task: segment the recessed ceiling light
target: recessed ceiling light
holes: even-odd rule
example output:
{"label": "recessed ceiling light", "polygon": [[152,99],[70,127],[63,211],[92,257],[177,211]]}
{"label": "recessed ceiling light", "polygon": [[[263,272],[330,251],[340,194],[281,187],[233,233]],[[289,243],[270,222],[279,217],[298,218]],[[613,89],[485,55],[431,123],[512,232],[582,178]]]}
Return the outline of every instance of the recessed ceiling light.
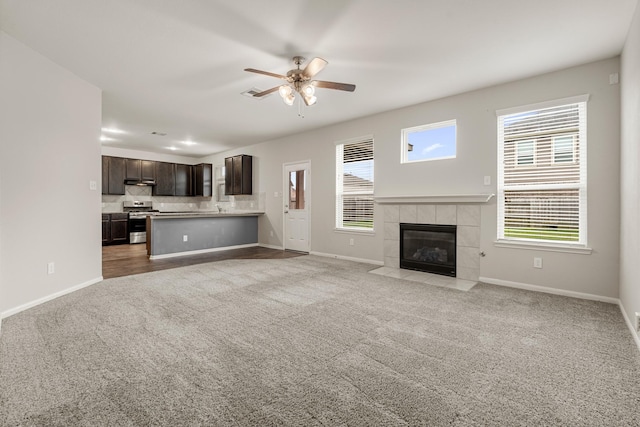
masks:
{"label": "recessed ceiling light", "polygon": [[115,128],[101,128],[102,132],[104,132],[112,134],[126,134],[127,132],[123,130]]}
{"label": "recessed ceiling light", "polygon": [[178,150],[178,148],[173,146],[169,146],[171,147],[165,147],[168,149],[174,151]]}
{"label": "recessed ceiling light", "polygon": [[197,143],[192,141],[184,140],[186,141],[179,141],[183,144],[189,146],[197,145]]}
{"label": "recessed ceiling light", "polygon": [[101,135],[100,140],[100,141],[105,142],[109,142],[118,141],[120,140],[103,135]]}

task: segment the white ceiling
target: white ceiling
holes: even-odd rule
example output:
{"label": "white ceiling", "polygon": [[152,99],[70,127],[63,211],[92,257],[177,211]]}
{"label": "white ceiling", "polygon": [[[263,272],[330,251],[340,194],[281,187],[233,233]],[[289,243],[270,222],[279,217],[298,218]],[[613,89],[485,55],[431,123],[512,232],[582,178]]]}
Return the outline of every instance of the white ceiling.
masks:
{"label": "white ceiling", "polygon": [[[198,157],[384,111],[618,55],[621,50],[638,0],[267,0],[0,0],[0,26],[6,33],[103,90],[103,126],[128,132],[103,145],[171,154],[167,147],[179,148],[173,154]],[[298,106],[287,107],[276,93],[261,100],[244,97],[240,93],[253,87],[265,90],[279,84],[280,80],[242,71],[248,67],[284,74],[293,67],[292,56],[322,57],[330,63],[317,75],[318,79],[357,84],[353,93],[318,88],[316,105],[302,108],[304,118],[298,117]],[[167,136],[151,136],[152,131],[165,132]],[[188,147],[180,142],[187,140],[197,143]]]}

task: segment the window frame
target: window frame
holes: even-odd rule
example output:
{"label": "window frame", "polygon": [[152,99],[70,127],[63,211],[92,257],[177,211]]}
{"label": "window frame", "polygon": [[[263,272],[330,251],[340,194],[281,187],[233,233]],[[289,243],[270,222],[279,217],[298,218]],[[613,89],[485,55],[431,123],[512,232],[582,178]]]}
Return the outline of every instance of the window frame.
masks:
{"label": "window frame", "polygon": [[[440,160],[453,159],[457,158],[457,136],[458,132],[457,125],[457,119],[450,119],[448,120],[401,129],[401,164],[406,164],[423,162]],[[450,156],[443,156],[439,157],[409,160],[409,146],[409,135],[413,133],[437,129],[445,128],[448,127],[454,127],[454,154]]]}
{"label": "window frame", "polygon": [[[589,98],[588,94],[500,110],[496,111],[497,119],[498,170],[497,189],[497,238],[495,244],[499,247],[515,247],[525,249],[540,249],[564,252],[590,254],[592,250],[587,247],[588,237],[587,220],[587,106]],[[519,114],[577,104],[578,110],[578,126],[577,137],[580,144],[576,144],[575,136],[573,143],[573,164],[578,163],[579,173],[579,182],[559,186],[552,183],[544,185],[530,186],[529,190],[537,190],[541,191],[562,188],[578,192],[578,237],[577,241],[566,241],[551,239],[536,238],[528,238],[505,236],[505,223],[506,219],[505,204],[505,190],[518,191],[518,185],[504,185],[505,173],[504,118],[511,115]],[[553,156],[550,165],[558,165]],[[561,162],[559,165],[568,165],[570,162]]]}
{"label": "window frame", "polygon": [[[335,142],[336,164],[336,181],[335,194],[336,198],[334,231],[363,234],[375,234],[375,217],[374,213],[375,207],[374,195],[375,189],[374,175],[375,169],[375,143],[372,135],[363,136]],[[344,146],[349,145],[362,144],[371,142],[371,150],[372,152],[370,173],[372,178],[371,183],[371,190],[345,193],[344,190]],[[344,194],[352,196],[362,195],[371,198],[371,204],[370,208],[371,214],[371,227],[352,227],[344,226]]]}

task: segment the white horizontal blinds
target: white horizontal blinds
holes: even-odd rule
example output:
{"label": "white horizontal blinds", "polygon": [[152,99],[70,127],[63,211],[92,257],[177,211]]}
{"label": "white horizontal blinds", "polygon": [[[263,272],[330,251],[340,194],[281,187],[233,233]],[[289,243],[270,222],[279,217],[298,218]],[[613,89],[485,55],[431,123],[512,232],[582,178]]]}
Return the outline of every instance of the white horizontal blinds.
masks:
{"label": "white horizontal blinds", "polygon": [[584,232],[586,213],[586,162],[584,158],[586,151],[586,101],[499,116],[498,120],[500,149],[499,176],[500,217],[499,224],[499,238],[560,242],[583,243],[586,236]]}
{"label": "white horizontal blinds", "polygon": [[336,168],[337,172],[336,183],[336,226],[340,228],[373,229],[373,195],[374,191],[373,170],[374,161],[373,156],[373,140],[367,139],[361,141],[336,145]]}

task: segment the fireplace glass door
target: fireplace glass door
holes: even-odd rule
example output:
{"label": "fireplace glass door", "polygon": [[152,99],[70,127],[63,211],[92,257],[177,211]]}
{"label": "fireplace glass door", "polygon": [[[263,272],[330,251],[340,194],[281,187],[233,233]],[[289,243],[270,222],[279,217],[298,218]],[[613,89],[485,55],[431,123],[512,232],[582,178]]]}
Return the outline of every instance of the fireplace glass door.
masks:
{"label": "fireplace glass door", "polygon": [[456,277],[456,225],[450,225],[414,224],[400,223],[400,267],[403,268]]}

